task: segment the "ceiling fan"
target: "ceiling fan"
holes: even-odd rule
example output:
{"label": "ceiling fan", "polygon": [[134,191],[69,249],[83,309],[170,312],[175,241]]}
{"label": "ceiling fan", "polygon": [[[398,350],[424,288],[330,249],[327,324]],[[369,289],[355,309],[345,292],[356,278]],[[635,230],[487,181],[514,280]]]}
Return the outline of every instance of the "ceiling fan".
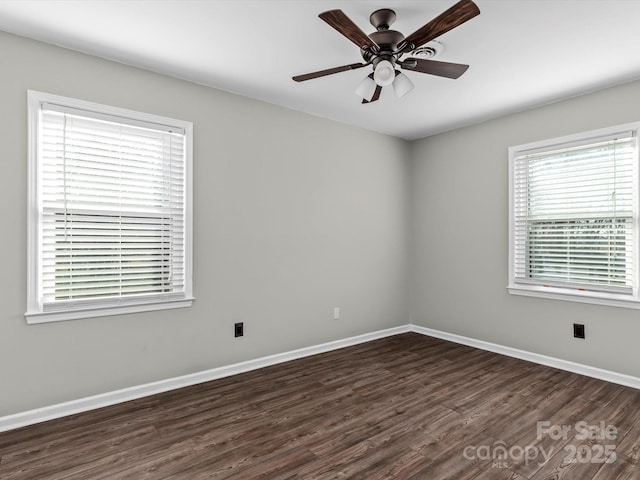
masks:
{"label": "ceiling fan", "polygon": [[370,17],[370,22],[377,30],[368,36],[340,9],[322,12],[319,17],[360,48],[364,63],[355,63],[292,77],[294,81],[300,82],[372,65],[374,70],[357,87],[356,94],[362,98],[362,104],[378,101],[383,87],[391,85],[399,98],[405,95],[415,87],[408,77],[395,68],[398,67],[411,71],[457,79],[468,69],[468,65],[410,57],[403,60],[405,55],[480,14],[480,10],[472,0],[461,0],[407,37],[397,31],[388,29],[397,16],[392,9],[380,9],[373,12]]}

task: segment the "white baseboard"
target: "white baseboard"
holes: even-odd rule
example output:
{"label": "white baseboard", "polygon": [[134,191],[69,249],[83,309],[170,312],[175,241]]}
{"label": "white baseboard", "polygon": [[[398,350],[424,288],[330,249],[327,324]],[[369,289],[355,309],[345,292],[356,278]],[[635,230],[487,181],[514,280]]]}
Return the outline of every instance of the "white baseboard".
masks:
{"label": "white baseboard", "polygon": [[288,361],[334,350],[402,333],[413,332],[509,356],[607,381],[618,384],[640,389],[640,378],[601,369],[471,338],[410,324],[299,349],[204,371],[105,393],[5,416],[0,418],[0,432],[6,431],[29,425],[124,402],[245,372]]}
{"label": "white baseboard", "polygon": [[241,373],[288,361],[334,350],[410,331],[410,325],[406,325],[356,336],[247,361],[213,369],[109,392],[1,417],[0,418],[0,432],[6,431],[58,418],[136,399]]}
{"label": "white baseboard", "polygon": [[432,329],[415,325],[409,325],[410,331],[437,338],[516,358],[555,368],[630,387],[640,390],[640,378],[594,367],[565,360],[547,356],[497,344]]}

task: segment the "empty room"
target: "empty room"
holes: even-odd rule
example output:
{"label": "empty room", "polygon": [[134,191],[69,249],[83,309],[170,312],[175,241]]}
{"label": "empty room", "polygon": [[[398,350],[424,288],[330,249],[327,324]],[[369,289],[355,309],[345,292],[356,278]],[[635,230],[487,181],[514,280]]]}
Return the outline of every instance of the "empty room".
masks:
{"label": "empty room", "polygon": [[640,480],[640,55],[640,0],[374,0],[0,0],[0,211],[3,218],[0,287],[0,480],[184,479],[283,480]]}

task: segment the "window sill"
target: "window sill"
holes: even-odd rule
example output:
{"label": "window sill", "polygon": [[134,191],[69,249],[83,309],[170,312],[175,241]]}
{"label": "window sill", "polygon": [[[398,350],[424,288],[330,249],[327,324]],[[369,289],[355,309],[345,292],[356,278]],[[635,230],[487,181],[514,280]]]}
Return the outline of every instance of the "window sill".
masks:
{"label": "window sill", "polygon": [[567,301],[592,304],[635,309],[640,309],[640,300],[630,295],[589,291],[584,291],[554,287],[548,287],[533,285],[512,284],[507,286],[508,292],[513,295],[517,295]]}
{"label": "window sill", "polygon": [[194,297],[181,298],[183,299],[158,301],[151,303],[132,304],[97,308],[96,307],[80,309],[69,311],[41,312],[28,312],[24,314],[28,324],[34,324],[73,320],[97,317],[136,313],[191,307]]}

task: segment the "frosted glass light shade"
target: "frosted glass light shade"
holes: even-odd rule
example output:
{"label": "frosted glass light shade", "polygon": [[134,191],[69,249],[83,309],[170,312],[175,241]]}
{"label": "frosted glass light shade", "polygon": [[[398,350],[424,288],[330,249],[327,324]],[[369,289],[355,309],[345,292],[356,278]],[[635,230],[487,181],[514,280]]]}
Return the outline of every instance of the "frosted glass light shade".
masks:
{"label": "frosted glass light shade", "polygon": [[355,91],[355,94],[361,98],[368,101],[373,97],[376,87],[376,83],[367,75],[358,86]]}
{"label": "frosted glass light shade", "polygon": [[376,66],[374,73],[374,79],[376,84],[383,87],[387,86],[392,84],[395,78],[395,69],[391,62],[385,60],[381,60]]}
{"label": "frosted glass light shade", "polygon": [[393,82],[393,87],[394,91],[398,98],[401,98],[414,89],[414,85],[408,77],[404,73],[399,73],[395,78]]}

